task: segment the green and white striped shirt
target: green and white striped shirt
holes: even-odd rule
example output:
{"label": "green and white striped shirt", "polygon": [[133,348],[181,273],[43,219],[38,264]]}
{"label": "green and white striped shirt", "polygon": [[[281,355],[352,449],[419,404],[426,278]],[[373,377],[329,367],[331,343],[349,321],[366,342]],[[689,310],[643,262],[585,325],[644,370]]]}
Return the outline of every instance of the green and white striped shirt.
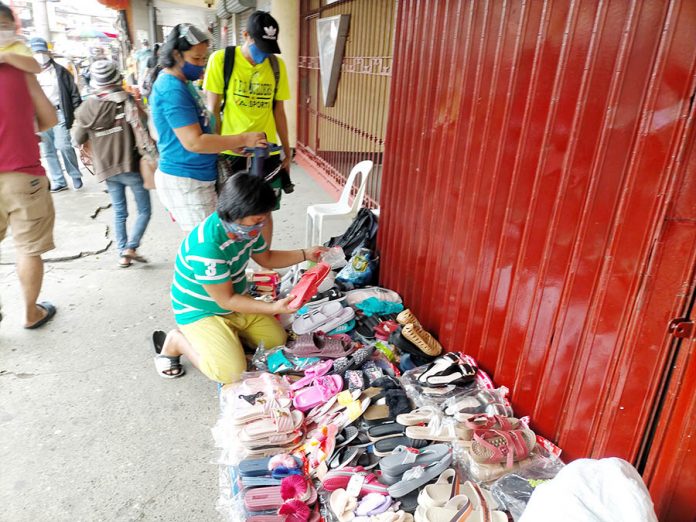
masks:
{"label": "green and white striped shirt", "polygon": [[265,252],[269,248],[262,236],[248,241],[236,241],[229,239],[217,214],[213,213],[191,231],[182,243],[176,258],[174,275],[171,290],[172,305],[177,323],[181,325],[189,324],[208,316],[228,314],[232,312],[221,308],[205,290],[202,285],[221,284],[231,280],[236,294],[247,293],[247,284],[245,271],[250,255]]}

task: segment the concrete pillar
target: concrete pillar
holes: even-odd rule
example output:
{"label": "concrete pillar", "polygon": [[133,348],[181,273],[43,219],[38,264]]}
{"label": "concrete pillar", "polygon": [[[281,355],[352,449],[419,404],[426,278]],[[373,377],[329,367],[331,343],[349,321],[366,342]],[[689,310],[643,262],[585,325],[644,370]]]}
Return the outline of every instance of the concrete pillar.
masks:
{"label": "concrete pillar", "polygon": [[45,39],[48,43],[52,43],[52,42],[49,24],[48,10],[46,0],[33,0],[33,10],[35,29],[36,33],[35,35]]}
{"label": "concrete pillar", "polygon": [[299,40],[299,16],[300,12],[299,0],[271,0],[271,14],[278,22],[280,28],[279,37],[279,45],[282,52],[281,56],[286,65],[291,94],[291,99],[285,102],[285,111],[287,116],[289,139],[291,146],[295,146],[297,134],[298,80]]}
{"label": "concrete pillar", "polygon": [[138,0],[130,2],[130,11],[131,17],[129,22],[133,40],[132,42],[134,50],[140,49],[140,39],[147,38],[151,44],[156,41],[152,33],[149,5],[151,2],[144,0]]}

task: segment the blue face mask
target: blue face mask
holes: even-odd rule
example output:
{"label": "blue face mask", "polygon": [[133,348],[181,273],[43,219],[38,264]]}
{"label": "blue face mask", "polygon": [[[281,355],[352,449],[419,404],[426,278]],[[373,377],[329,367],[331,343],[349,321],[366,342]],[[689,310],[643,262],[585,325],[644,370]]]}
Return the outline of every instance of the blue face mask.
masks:
{"label": "blue face mask", "polygon": [[243,225],[233,222],[231,223],[221,220],[223,227],[230,238],[239,241],[249,241],[257,238],[265,224],[265,220],[257,225]]}
{"label": "blue face mask", "polygon": [[270,55],[262,51],[254,44],[250,44],[248,48],[252,59],[256,64],[260,64]]}
{"label": "blue face mask", "polygon": [[195,81],[199,79],[202,75],[205,68],[204,66],[198,66],[191,63],[185,60],[182,68],[182,72],[188,81]]}

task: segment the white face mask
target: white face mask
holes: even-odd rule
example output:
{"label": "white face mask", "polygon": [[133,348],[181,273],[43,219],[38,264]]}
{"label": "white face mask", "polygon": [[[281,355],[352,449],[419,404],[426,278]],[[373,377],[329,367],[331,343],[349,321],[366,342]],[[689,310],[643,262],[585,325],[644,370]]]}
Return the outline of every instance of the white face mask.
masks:
{"label": "white face mask", "polygon": [[15,30],[0,30],[0,46],[4,46],[9,44],[14,41],[17,40],[17,36]]}
{"label": "white face mask", "polygon": [[50,57],[48,54],[44,53],[37,53],[33,56],[40,65],[44,66],[50,61]]}

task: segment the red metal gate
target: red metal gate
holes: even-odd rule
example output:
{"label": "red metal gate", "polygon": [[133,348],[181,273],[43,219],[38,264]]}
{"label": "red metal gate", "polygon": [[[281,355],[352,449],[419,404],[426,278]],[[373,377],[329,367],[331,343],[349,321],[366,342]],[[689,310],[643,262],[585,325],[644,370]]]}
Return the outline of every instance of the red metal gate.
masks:
{"label": "red metal gate", "polygon": [[[692,281],[695,205],[683,205],[673,214],[680,190],[693,190],[694,168],[688,168],[696,71],[696,2],[687,1],[470,1],[402,0],[397,11],[392,88],[384,163],[380,241],[383,283],[399,292],[450,350],[462,349],[477,357],[498,382],[514,390],[513,401],[520,414],[531,414],[534,427],[564,448],[566,457],[617,455],[634,462],[649,448],[647,475],[661,513],[696,515],[676,494],[669,509],[660,480],[672,486],[677,476],[692,492],[696,486],[696,458],[679,475],[669,460],[693,449],[686,441],[675,447],[657,440],[652,449],[645,446],[645,437],[657,417],[657,434],[665,432],[665,420],[655,414],[660,405],[688,414],[674,433],[693,432],[696,427],[692,402],[682,395],[660,403],[661,393],[676,348],[666,324],[686,311]],[[679,349],[680,380],[669,384],[672,395],[693,383],[694,363],[687,348]]]}
{"label": "red metal gate", "polygon": [[[366,192],[366,204],[370,207],[378,206],[381,183],[381,174],[389,99],[389,88],[391,73],[395,0],[338,0],[328,5],[322,0],[301,0],[300,41],[297,159],[304,167],[317,172],[338,189],[342,188],[351,169],[358,162],[367,159],[374,161]],[[316,24],[317,18],[349,13],[350,22],[335,107],[325,107],[322,102]]]}

